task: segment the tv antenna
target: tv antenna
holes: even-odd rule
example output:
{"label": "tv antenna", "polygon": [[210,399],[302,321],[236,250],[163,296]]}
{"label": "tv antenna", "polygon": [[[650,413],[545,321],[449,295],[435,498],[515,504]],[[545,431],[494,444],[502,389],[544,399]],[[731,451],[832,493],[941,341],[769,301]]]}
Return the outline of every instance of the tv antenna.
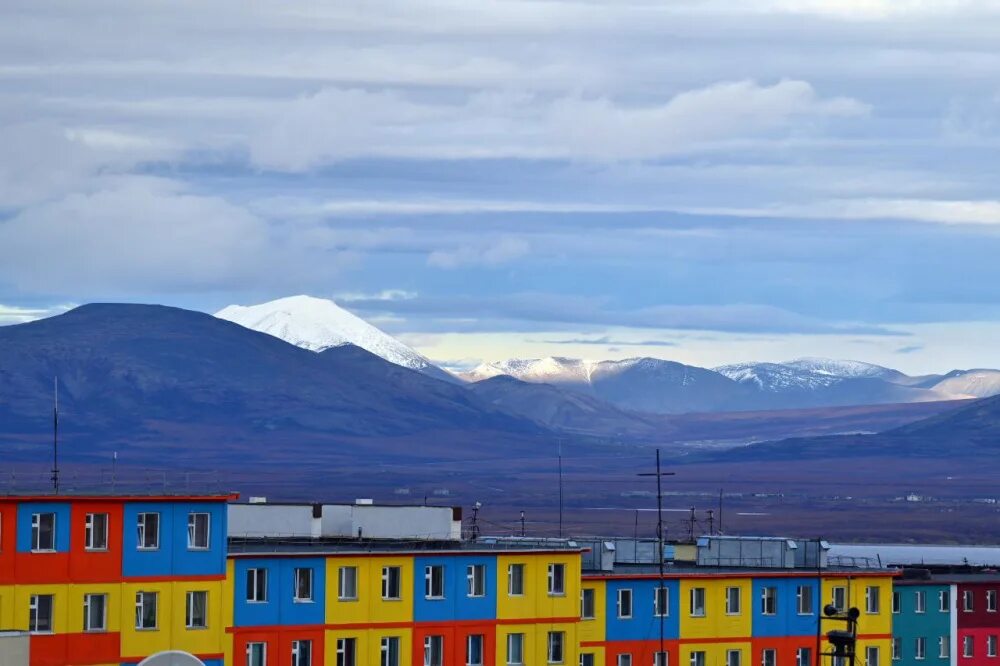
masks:
{"label": "tv antenna", "polygon": [[[659,584],[656,595],[656,604],[658,605],[665,601],[664,570],[664,535],[662,511],[662,476],[674,476],[675,472],[667,472],[661,471],[660,458],[660,449],[656,449],[656,472],[641,473],[637,476],[655,476],[657,484],[657,529],[659,576]],[[664,646],[665,634],[664,619],[667,609],[662,607],[657,609],[659,618],[659,652],[654,661],[654,666],[665,666],[658,660],[662,659],[661,654],[665,654]]]}
{"label": "tv antenna", "polygon": [[53,467],[51,471],[51,479],[53,486],[53,490],[55,494],[59,494],[59,476],[58,453],[58,377],[56,376],[54,380],[53,426]]}

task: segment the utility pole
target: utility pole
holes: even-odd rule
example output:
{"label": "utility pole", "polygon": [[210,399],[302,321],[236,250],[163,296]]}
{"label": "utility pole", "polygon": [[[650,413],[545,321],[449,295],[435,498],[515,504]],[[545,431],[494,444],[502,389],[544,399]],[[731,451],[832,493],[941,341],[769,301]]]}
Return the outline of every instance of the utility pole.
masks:
{"label": "utility pole", "polygon": [[54,377],[54,394],[53,417],[53,465],[51,479],[53,486],[53,490],[55,494],[59,494],[59,476],[58,453],[58,377]]}
{"label": "utility pole", "polygon": [[558,439],[558,454],[559,500],[559,513],[558,532],[559,538],[563,538],[563,481],[561,448],[562,440]]}
{"label": "utility pole", "polygon": [[707,510],[708,530],[709,536],[714,535],[713,527],[714,523],[714,511],[711,509]]}
{"label": "utility pole", "polygon": [[696,519],[696,507],[690,507],[689,526],[688,533],[689,541],[694,542],[694,538]]}
{"label": "utility pole", "polygon": [[525,531],[525,513],[522,509],[520,512],[521,538],[526,536]]}
{"label": "utility pole", "polygon": [[660,449],[656,450],[656,471],[652,473],[640,473],[639,476],[655,476],[657,484],[657,530],[659,577],[659,585],[657,591],[656,601],[659,619],[659,651],[654,661],[654,666],[667,666],[658,662],[665,651],[664,647],[665,641],[664,621],[666,609],[661,606],[665,596],[663,554],[664,556],[664,536],[662,510],[662,476],[675,476],[674,472],[661,472],[660,455]]}

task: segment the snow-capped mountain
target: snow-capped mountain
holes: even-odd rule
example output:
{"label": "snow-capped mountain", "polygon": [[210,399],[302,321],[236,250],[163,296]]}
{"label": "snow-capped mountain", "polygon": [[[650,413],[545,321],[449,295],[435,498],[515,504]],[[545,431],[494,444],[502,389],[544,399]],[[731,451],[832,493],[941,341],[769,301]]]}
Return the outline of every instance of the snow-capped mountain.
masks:
{"label": "snow-capped mountain", "polygon": [[552,357],[540,359],[516,359],[480,365],[461,377],[469,382],[507,374],[526,382],[551,384],[588,393],[626,409],[672,413],[695,411],[764,410],[935,401],[987,396],[1000,393],[1000,370],[957,371],[944,376],[910,377],[896,370],[860,361],[804,358],[781,363],[757,362],[734,364],[708,369],[653,358],[641,358],[618,361],[591,361],[569,358]]}
{"label": "snow-capped mountain", "polygon": [[230,305],[217,312],[215,316],[257,331],[269,334],[297,346],[316,352],[348,344],[362,348],[392,363],[441,378],[451,377],[416,351],[328,299],[299,295],[279,299],[251,306]]}

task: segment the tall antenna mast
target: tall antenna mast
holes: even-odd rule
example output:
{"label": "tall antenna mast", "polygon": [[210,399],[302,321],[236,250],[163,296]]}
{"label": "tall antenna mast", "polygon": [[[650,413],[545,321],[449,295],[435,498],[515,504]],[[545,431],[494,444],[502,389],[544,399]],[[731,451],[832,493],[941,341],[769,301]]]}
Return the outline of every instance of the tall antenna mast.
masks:
{"label": "tall antenna mast", "polygon": [[562,458],[561,449],[562,441],[560,437],[558,441],[558,460],[559,494],[559,510],[558,533],[559,537],[563,538],[563,485],[562,462]]}
{"label": "tall antenna mast", "polygon": [[58,376],[54,377],[54,394],[53,417],[53,465],[51,479],[53,486],[53,490],[55,494],[59,494],[59,477],[58,454]]}
{"label": "tall antenna mast", "polygon": [[[657,481],[657,530],[659,577],[659,585],[657,590],[656,603],[658,605],[665,600],[664,571],[664,535],[662,511],[662,476],[673,476],[675,472],[662,472],[660,464],[660,449],[656,450],[656,471],[652,473],[640,473],[639,476],[655,476]],[[666,613],[666,608],[657,608],[659,617],[659,651],[654,660],[654,666],[666,666],[666,662],[661,662],[661,655],[665,654],[664,644],[665,638],[664,618]]]}

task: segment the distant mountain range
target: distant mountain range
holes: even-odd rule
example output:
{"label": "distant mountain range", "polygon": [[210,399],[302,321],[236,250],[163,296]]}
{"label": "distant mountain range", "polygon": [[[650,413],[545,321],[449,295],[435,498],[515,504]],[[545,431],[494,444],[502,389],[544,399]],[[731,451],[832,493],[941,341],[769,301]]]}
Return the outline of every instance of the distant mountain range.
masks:
{"label": "distant mountain range", "polygon": [[896,370],[862,362],[809,358],[780,363],[746,363],[707,369],[654,358],[640,358],[617,361],[587,361],[569,358],[550,357],[541,359],[518,359],[481,365],[460,376],[467,381],[476,382],[499,376],[508,376],[530,383],[544,383],[596,397],[620,408],[658,413],[712,412],[754,410],[770,410],[956,400],[1000,394],[1000,370],[957,370],[947,374],[912,377]]}

